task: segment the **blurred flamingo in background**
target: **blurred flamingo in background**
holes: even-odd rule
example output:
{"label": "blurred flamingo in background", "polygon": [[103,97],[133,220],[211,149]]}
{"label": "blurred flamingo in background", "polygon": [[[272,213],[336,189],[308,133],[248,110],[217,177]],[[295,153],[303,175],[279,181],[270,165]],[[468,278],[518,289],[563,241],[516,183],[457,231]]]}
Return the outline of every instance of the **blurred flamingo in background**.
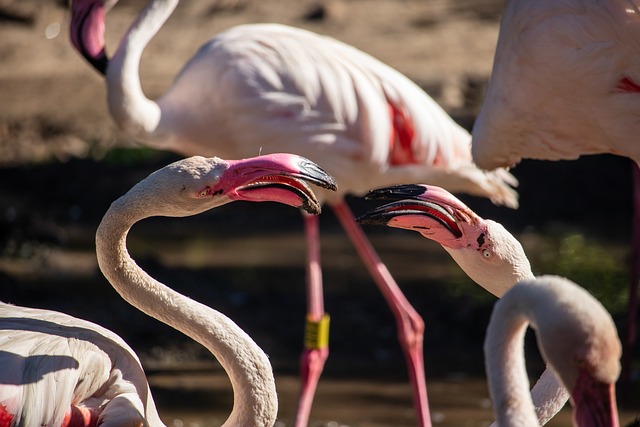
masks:
{"label": "blurred flamingo in background", "polygon": [[637,1],[611,0],[510,0],[502,19],[493,70],[483,105],[473,129],[472,151],[475,162],[484,169],[513,166],[524,158],[553,160],[573,159],[586,154],[609,153],[627,157],[634,161],[632,176],[634,188],[630,294],[622,378],[629,380],[632,353],[636,332],[637,290],[640,280],[640,172],[637,166],[640,162],[640,6]]}
{"label": "blurred flamingo in background", "polygon": [[[226,316],[176,292],[151,277],[135,263],[126,249],[126,238],[130,228],[138,221],[154,215],[178,217],[194,215],[235,200],[263,201],[272,200],[302,208],[313,214],[320,213],[320,205],[304,180],[330,189],[334,184],[333,179],[308,160],[292,155],[272,155],[238,161],[227,161],[217,158],[193,157],[176,162],[153,173],[112,204],[99,226],[96,237],[96,250],[100,269],[117,291],[133,306],[184,333],[205,346],[219,361],[229,376],[234,392],[234,407],[224,426],[273,426],[277,416],[277,395],[271,366],[268,358],[256,343]],[[70,427],[109,426],[164,426],[157,412],[144,371],[136,354],[118,335],[98,325],[58,312],[0,304],[0,426],[57,426]]]}
{"label": "blurred flamingo in background", "polygon": [[[289,152],[299,154],[323,165],[338,181],[339,193],[319,192],[319,199],[330,204],[396,316],[399,338],[406,355],[420,426],[430,426],[422,348],[424,322],[409,303],[355,221],[344,199],[345,194],[362,194],[372,188],[406,182],[429,182],[449,189],[489,198],[495,203],[517,207],[516,179],[503,169],[484,173],[472,163],[469,133],[458,125],[423,91],[406,77],[366,54],[336,40],[303,30],[275,24],[249,25],[235,27],[220,34],[208,42],[190,59],[166,93],[156,100],[150,100],[143,93],[139,77],[139,64],[144,48],[173,12],[179,0],[150,0],[124,37],[111,59],[106,55],[104,38],[105,14],[117,1],[73,0],[72,5],[71,38],[75,47],[97,70],[106,75],[109,108],[115,121],[124,132],[145,145],[186,155],[217,155],[228,158],[244,158],[259,152]],[[301,360],[302,387],[295,426],[306,426],[317,382],[328,354],[328,318],[324,310],[317,217],[305,216],[305,233],[307,237],[307,280],[308,308],[305,347]]]}

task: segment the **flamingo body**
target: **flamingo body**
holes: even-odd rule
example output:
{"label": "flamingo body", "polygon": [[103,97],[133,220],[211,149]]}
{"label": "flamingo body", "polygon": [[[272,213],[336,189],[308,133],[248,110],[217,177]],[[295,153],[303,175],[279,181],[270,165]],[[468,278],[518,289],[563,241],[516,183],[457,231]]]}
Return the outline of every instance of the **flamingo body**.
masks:
{"label": "flamingo body", "polygon": [[297,153],[325,165],[338,182],[339,190],[335,193],[320,193],[320,197],[334,200],[348,193],[360,195],[374,187],[427,179],[453,191],[467,191],[513,207],[517,204],[515,194],[509,185],[515,182],[505,171],[494,173],[479,172],[471,160],[469,133],[457,124],[423,91],[406,77],[372,57],[344,43],[300,29],[277,24],[254,24],[234,27],[221,33],[201,48],[186,64],[166,93],[158,99],[159,116],[156,128],[139,127],[131,111],[121,108],[128,101],[128,93],[110,89],[119,84],[118,50],[107,71],[110,110],[122,129],[143,142],[155,147],[188,155],[221,156],[225,158],[244,158],[255,154],[257,149],[267,152],[288,152]]}
{"label": "flamingo body", "polygon": [[482,168],[489,169],[514,165],[524,158],[553,160],[572,159],[585,154],[612,153],[640,162],[640,122],[637,115],[640,110],[640,15],[637,2],[618,0],[567,0],[519,1],[509,1],[502,20],[492,74],[483,105],[474,126],[472,148],[474,160]]}

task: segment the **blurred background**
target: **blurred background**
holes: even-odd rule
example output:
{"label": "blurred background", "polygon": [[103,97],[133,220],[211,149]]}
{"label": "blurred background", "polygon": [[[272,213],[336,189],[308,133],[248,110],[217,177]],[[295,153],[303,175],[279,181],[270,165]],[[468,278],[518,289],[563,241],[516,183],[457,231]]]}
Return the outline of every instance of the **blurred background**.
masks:
{"label": "blurred background", "polygon": [[[174,427],[220,425],[230,410],[232,398],[228,381],[215,359],[197,344],[124,303],[99,272],[94,251],[94,231],[110,203],[151,172],[179,158],[174,154],[141,148],[117,129],[107,111],[104,81],[72,48],[68,38],[69,14],[66,1],[0,0],[0,300],[21,305],[58,310],[99,323],[121,335],[140,354],[165,423]],[[470,130],[481,102],[491,68],[504,0],[328,0],[324,2],[281,0],[211,0],[182,3],[143,54],[141,78],[145,92],[152,98],[162,94],[187,59],[211,36],[234,25],[261,22],[283,23],[330,35],[364,50],[418,82],[459,123]],[[301,214],[282,205],[234,203],[195,217],[180,219],[153,218],[134,227],[129,239],[129,250],[144,270],[177,290],[230,316],[269,354],[275,370],[280,398],[279,427],[292,425],[298,389],[297,371],[305,316],[304,245]],[[549,273],[567,276],[593,292],[611,312],[623,335],[628,291],[631,226],[631,161],[607,155],[586,157],[574,162],[525,161],[511,171],[520,181],[520,210],[500,208],[478,198],[460,196],[479,215],[502,222],[523,244],[536,274]],[[320,217],[326,308],[332,317],[331,350],[312,411],[311,426],[414,426],[415,420],[403,355],[396,338],[394,318],[329,209]],[[426,320],[425,357],[430,404],[435,426],[485,426],[493,419],[483,369],[482,341],[494,298],[468,279],[440,246],[414,233],[368,226],[365,231],[412,304]],[[110,53],[146,1],[122,0],[107,16],[107,40]],[[631,384],[618,386],[623,425],[640,412],[637,382],[640,358],[635,350]],[[543,369],[531,333],[526,344],[531,377],[535,379]],[[348,200],[356,215],[379,204],[352,198]],[[571,426],[568,410],[549,425]]]}

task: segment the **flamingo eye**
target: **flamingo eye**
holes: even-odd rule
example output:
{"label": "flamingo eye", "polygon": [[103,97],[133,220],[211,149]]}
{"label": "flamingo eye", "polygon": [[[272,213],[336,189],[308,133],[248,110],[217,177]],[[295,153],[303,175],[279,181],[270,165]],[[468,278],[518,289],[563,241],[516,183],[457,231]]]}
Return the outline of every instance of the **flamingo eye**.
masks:
{"label": "flamingo eye", "polygon": [[484,258],[488,259],[492,257],[492,255],[491,251],[485,248],[486,249],[482,249],[482,254]]}
{"label": "flamingo eye", "polygon": [[209,195],[209,187],[202,189],[198,194],[199,197],[205,197]]}

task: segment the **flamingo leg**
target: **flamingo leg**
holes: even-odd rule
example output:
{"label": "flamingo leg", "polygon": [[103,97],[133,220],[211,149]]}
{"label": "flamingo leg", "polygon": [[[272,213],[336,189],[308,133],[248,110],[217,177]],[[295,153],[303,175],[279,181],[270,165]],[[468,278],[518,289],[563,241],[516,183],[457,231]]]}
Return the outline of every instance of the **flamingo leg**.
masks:
{"label": "flamingo leg", "polygon": [[306,321],[304,347],[300,362],[301,388],[295,422],[295,427],[306,427],[308,423],[310,412],[318,382],[329,353],[328,338],[329,317],[324,311],[322,276],[320,261],[319,228],[319,220],[318,216],[303,213],[307,248],[306,278],[307,286],[307,317]]}
{"label": "flamingo leg", "polygon": [[423,348],[424,321],[408,301],[386,267],[382,262],[359,225],[355,221],[353,215],[345,200],[332,204],[333,210],[389,305],[396,319],[399,339],[407,360],[409,375],[413,389],[414,403],[417,413],[418,425],[422,427],[431,427],[431,420],[429,410],[425,378]]}
{"label": "flamingo leg", "polygon": [[622,371],[622,379],[628,383],[631,378],[631,373],[633,357],[633,350],[635,343],[636,334],[638,287],[640,283],[640,169],[637,164],[633,161],[632,184],[633,195],[632,200],[633,205],[632,234],[632,245],[631,262],[632,260],[627,317],[626,338],[624,344]]}

